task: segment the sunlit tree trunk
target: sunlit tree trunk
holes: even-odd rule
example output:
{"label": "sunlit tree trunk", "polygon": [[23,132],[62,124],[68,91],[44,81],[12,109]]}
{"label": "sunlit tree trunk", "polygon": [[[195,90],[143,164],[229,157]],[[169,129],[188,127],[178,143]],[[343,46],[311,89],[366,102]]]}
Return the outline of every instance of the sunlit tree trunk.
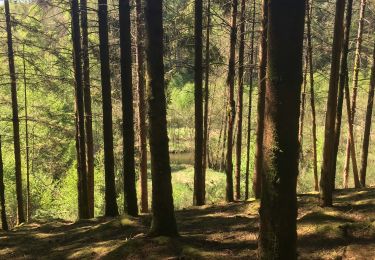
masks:
{"label": "sunlit tree trunk", "polygon": [[299,125],[301,84],[303,79],[303,67],[302,69],[305,1],[295,0],[270,0],[269,7],[267,79],[264,126],[263,159],[261,203],[259,212],[260,216],[259,259],[297,259],[297,232],[296,228],[297,208],[297,201],[296,190],[298,170],[299,145],[298,136]]}
{"label": "sunlit tree trunk", "polygon": [[116,197],[114,164],[113,137],[112,114],[111,84],[110,77],[109,55],[108,38],[108,23],[107,4],[107,0],[98,0],[98,12],[100,52],[101,76],[102,98],[103,122],[104,157],[105,177],[105,216],[113,217],[119,215]]}
{"label": "sunlit tree trunk", "polygon": [[136,187],[135,167],[134,132],[134,120],[133,97],[132,68],[131,40],[130,7],[129,0],[120,0],[119,3],[120,37],[121,70],[122,102],[123,135],[123,165],[124,187],[124,211],[128,214],[134,216],[138,216],[138,209]]}
{"label": "sunlit tree trunk", "polygon": [[374,97],[375,83],[375,45],[374,43],[373,58],[371,72],[371,76],[369,90],[367,106],[366,113],[366,117],[364,134],[362,150],[361,167],[360,174],[360,178],[361,184],[364,188],[366,185],[366,175],[367,167],[368,151],[370,139],[370,134],[372,119],[373,101]]}
{"label": "sunlit tree trunk", "polygon": [[203,57],[202,53],[203,53],[202,21],[202,17],[203,7],[202,0],[195,0],[195,57],[194,72],[195,94],[195,149],[194,172],[194,205],[205,205],[205,196],[203,188],[205,181],[203,171],[203,103],[203,90],[202,92],[203,84],[203,69],[202,65]]}
{"label": "sunlit tree trunk", "polygon": [[230,202],[234,200],[233,184],[233,157],[232,159],[233,151],[233,135],[234,131],[235,109],[234,93],[235,75],[235,64],[237,32],[237,18],[238,0],[231,0],[232,10],[231,24],[230,33],[230,40],[229,59],[228,72],[226,84],[227,84],[228,98],[228,118],[227,141],[227,147],[225,171],[226,173],[226,201]]}
{"label": "sunlit tree trunk", "polygon": [[17,89],[16,76],[14,60],[13,44],[11,22],[11,18],[9,4],[9,0],[4,0],[5,10],[6,26],[7,36],[8,58],[10,78],[11,78],[11,90],[12,110],[13,132],[15,167],[16,191],[17,203],[18,224],[25,222],[23,203],[22,181],[21,160],[20,135],[19,124],[18,108]]}
{"label": "sunlit tree trunk", "polygon": [[[354,62],[353,83],[352,81],[353,91],[351,105],[350,115],[351,119],[348,123],[350,124],[349,127],[350,131],[354,132],[353,126],[355,118],[358,87],[358,79],[360,66],[360,62],[362,46],[362,39],[364,23],[364,19],[366,4],[367,0],[361,0],[361,4],[359,24],[356,45],[355,58]],[[344,172],[344,187],[348,187],[349,167],[349,163],[350,157],[352,158],[353,168],[353,172],[355,188],[359,188],[360,186],[358,171],[357,165],[356,165],[355,142],[352,138],[349,131],[348,135],[346,151],[346,160]]]}
{"label": "sunlit tree trunk", "polygon": [[6,231],[8,230],[7,218],[6,215],[5,196],[4,176],[4,170],[2,156],[2,148],[1,135],[0,138],[0,197],[1,211],[1,215],[2,229]]}
{"label": "sunlit tree trunk", "polygon": [[92,219],[94,216],[94,154],[93,141],[92,118],[91,98],[90,75],[90,67],[89,54],[88,47],[89,49],[88,36],[88,21],[87,17],[88,15],[87,0],[80,0],[81,10],[81,17],[82,39],[82,48],[83,70],[84,97],[85,123],[86,142],[87,156],[87,172],[88,194],[88,200],[89,214]]}
{"label": "sunlit tree trunk", "polygon": [[235,197],[238,201],[241,197],[241,167],[242,145],[242,132],[243,110],[243,97],[244,79],[243,81],[244,75],[244,59],[245,37],[245,16],[246,4],[245,0],[241,0],[240,25],[239,56],[238,81],[238,86],[237,109],[237,126],[236,151],[236,156],[235,179]]}
{"label": "sunlit tree trunk", "polygon": [[353,0],[348,0],[348,4],[347,8],[344,37],[342,50],[340,70],[338,95],[336,120],[335,131],[335,142],[334,159],[332,173],[332,189],[335,189],[335,186],[337,158],[340,139],[341,128],[342,120],[342,113],[343,105],[344,91],[348,74],[348,68],[347,61],[349,49],[349,40],[351,27],[352,13]]}
{"label": "sunlit tree trunk", "polygon": [[176,221],[174,213],[174,209],[172,192],[171,175],[166,114],[166,103],[164,73],[163,50],[163,17],[162,0],[146,0],[145,16],[147,37],[146,45],[148,81],[149,126],[149,136],[151,155],[152,193],[152,221],[150,233],[151,236],[175,236],[178,234]]}
{"label": "sunlit tree trunk", "polygon": [[137,60],[138,68],[137,66],[138,84],[138,98],[139,102],[138,104],[139,130],[140,168],[141,198],[141,212],[144,213],[148,212],[148,187],[147,164],[147,135],[146,112],[145,89],[145,68],[144,45],[144,23],[142,0],[136,0],[136,9],[137,39]]}
{"label": "sunlit tree trunk", "polygon": [[337,0],[336,3],[335,20],[334,33],[332,47],[331,69],[328,94],[324,141],[323,154],[323,160],[321,172],[320,188],[321,194],[321,202],[322,206],[332,206],[332,196],[333,190],[332,179],[334,159],[335,126],[337,106],[337,99],[339,75],[341,51],[344,31],[343,24],[346,0]]}
{"label": "sunlit tree trunk", "polygon": [[263,151],[262,153],[263,145],[264,123],[265,95],[266,83],[266,75],[267,53],[267,38],[268,16],[268,4],[269,0],[263,0],[262,5],[262,15],[261,38],[259,48],[259,62],[258,85],[258,95],[257,112],[258,116],[257,121],[257,135],[256,139],[255,162],[255,169],[253,179],[253,192],[256,199],[260,199],[261,189],[261,183],[263,160]]}
{"label": "sunlit tree trunk", "polygon": [[252,104],[253,82],[255,64],[254,63],[254,55],[255,51],[254,47],[255,31],[255,27],[256,5],[256,0],[253,0],[252,7],[252,21],[250,41],[250,59],[249,82],[249,91],[247,123],[247,136],[246,159],[245,182],[245,199],[247,200],[249,197],[249,185],[250,165],[250,156],[251,134],[251,124]]}

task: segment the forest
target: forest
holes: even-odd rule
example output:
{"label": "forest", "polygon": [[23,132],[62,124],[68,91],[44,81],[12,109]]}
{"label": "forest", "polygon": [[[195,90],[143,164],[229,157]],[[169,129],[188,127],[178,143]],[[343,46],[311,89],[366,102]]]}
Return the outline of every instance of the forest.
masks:
{"label": "forest", "polygon": [[0,0],[0,259],[345,259],[375,259],[375,131],[372,125],[375,88],[375,0]]}

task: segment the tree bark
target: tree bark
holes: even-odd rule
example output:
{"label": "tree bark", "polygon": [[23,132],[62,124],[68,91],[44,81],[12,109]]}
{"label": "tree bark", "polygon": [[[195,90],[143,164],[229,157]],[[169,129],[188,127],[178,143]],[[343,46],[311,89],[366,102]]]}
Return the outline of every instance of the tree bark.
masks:
{"label": "tree bark", "polygon": [[305,115],[306,99],[306,94],[308,66],[308,54],[306,54],[305,59],[305,64],[303,80],[303,85],[301,97],[301,107],[299,127],[299,131],[298,138],[300,146],[300,161],[303,161],[303,139],[304,119]]}
{"label": "tree bark", "polygon": [[261,196],[260,217],[259,259],[297,259],[296,243],[297,239],[296,223],[297,213],[297,203],[296,190],[298,170],[299,145],[298,136],[299,125],[301,84],[303,79],[303,67],[302,69],[305,2],[297,0],[287,0],[283,1],[269,0],[269,10],[267,80],[265,108],[265,125],[263,148],[262,192]]}
{"label": "tree bark", "polygon": [[7,36],[8,58],[10,78],[11,78],[11,89],[12,111],[13,131],[14,147],[15,169],[16,186],[17,206],[18,224],[25,222],[24,210],[23,203],[22,182],[21,159],[20,139],[19,120],[18,109],[17,88],[15,67],[14,60],[13,42],[12,37],[11,18],[9,4],[9,0],[4,0],[5,10],[6,26]]}
{"label": "tree bark", "polygon": [[246,201],[249,197],[249,185],[250,165],[250,157],[251,135],[251,124],[252,102],[253,85],[254,69],[254,56],[255,50],[254,50],[255,28],[256,5],[256,0],[253,0],[252,5],[252,19],[250,47],[250,60],[249,83],[249,91],[247,123],[247,135],[246,160],[245,183],[245,199]]}
{"label": "tree bark", "polygon": [[9,229],[8,226],[6,215],[5,195],[4,176],[4,172],[2,156],[2,148],[1,135],[0,138],[0,197],[1,211],[1,215],[2,229],[6,231]]}
{"label": "tree bark", "polygon": [[138,216],[138,209],[136,189],[135,168],[134,136],[134,112],[133,107],[132,74],[131,36],[130,21],[130,9],[129,0],[120,0],[119,3],[120,37],[121,69],[122,102],[123,135],[123,164],[124,186],[124,211],[131,216]]}
{"label": "tree bark", "polygon": [[239,59],[238,78],[238,86],[237,109],[237,127],[236,150],[236,157],[235,178],[236,182],[235,183],[235,196],[236,200],[240,200],[241,196],[241,167],[242,145],[242,132],[243,110],[243,94],[244,84],[243,80],[244,76],[244,59],[245,37],[245,14],[246,4],[245,0],[241,0],[240,23]]}
{"label": "tree bark", "polygon": [[194,172],[194,205],[205,205],[205,195],[203,189],[205,181],[203,173],[203,104],[203,90],[202,92],[203,70],[202,63],[203,59],[202,50],[203,52],[202,27],[202,17],[203,7],[202,0],[195,0],[195,57],[194,72],[195,94],[195,149]]}
{"label": "tree bark", "polygon": [[321,172],[320,188],[321,192],[321,202],[322,206],[332,206],[332,195],[333,191],[332,186],[332,171],[334,162],[335,134],[334,127],[335,127],[337,104],[337,98],[340,63],[340,59],[343,40],[343,32],[344,34],[343,22],[345,10],[345,0],[337,0],[336,5],[335,22],[332,49],[331,70],[327,103],[327,107],[325,127],[323,154],[323,160]]}
{"label": "tree bark", "polygon": [[365,187],[366,185],[366,175],[367,167],[368,151],[370,138],[370,134],[372,119],[373,101],[374,97],[375,83],[375,45],[374,43],[373,56],[373,62],[371,70],[371,76],[369,90],[367,106],[366,113],[366,117],[364,134],[362,150],[361,166],[360,175],[360,181],[362,186]]}
{"label": "tree bark", "polygon": [[338,94],[336,123],[335,128],[335,150],[333,166],[332,171],[332,189],[335,189],[336,170],[338,150],[339,146],[342,120],[342,111],[343,105],[344,91],[348,74],[348,66],[347,61],[349,49],[349,42],[351,26],[353,0],[348,0],[347,12],[346,17],[344,37],[343,44],[341,59]]}
{"label": "tree bark", "polygon": [[98,14],[99,30],[100,52],[101,74],[102,98],[103,122],[104,157],[105,175],[105,216],[113,217],[119,215],[116,197],[114,164],[113,139],[112,112],[111,86],[110,77],[108,37],[108,23],[107,4],[107,0],[98,0]]}
{"label": "tree bark", "polygon": [[87,156],[87,172],[88,194],[88,200],[89,214],[90,218],[94,218],[94,154],[93,141],[92,118],[91,98],[90,75],[90,65],[89,54],[88,47],[89,49],[88,34],[88,21],[87,17],[88,15],[87,0],[81,0],[80,3],[81,11],[80,9],[81,17],[82,39],[82,48],[83,70],[83,82],[84,88],[83,92],[84,98],[85,123],[85,127]]}
{"label": "tree bark", "polygon": [[151,155],[152,189],[152,221],[150,233],[151,236],[174,236],[178,235],[177,226],[175,218],[172,192],[171,175],[166,114],[166,105],[163,56],[163,37],[162,0],[146,0],[145,16],[147,37],[146,46],[147,59],[148,82],[149,125],[149,135]]}
{"label": "tree bark", "polygon": [[142,2],[141,0],[136,0],[136,20],[137,32],[136,36],[137,38],[137,61],[138,65],[137,69],[138,81],[138,98],[139,102],[138,107],[139,125],[140,159],[140,172],[141,194],[141,213],[148,213],[148,185],[147,162],[147,135],[146,112],[145,89],[145,73],[144,38],[144,22]]}
{"label": "tree bark", "polygon": [[314,80],[314,76],[313,57],[312,53],[313,53],[312,41],[311,32],[311,28],[312,6],[312,0],[307,0],[306,17],[307,15],[307,33],[308,55],[309,64],[310,96],[310,101],[312,116],[312,120],[313,154],[314,179],[315,185],[314,187],[315,191],[319,191],[318,169],[317,164],[317,147],[316,120],[315,99]]}
{"label": "tree bark", "polygon": [[259,199],[261,194],[261,178],[263,162],[263,146],[264,124],[265,95],[266,84],[266,80],[267,48],[268,14],[268,6],[269,0],[263,0],[262,5],[262,12],[261,39],[259,47],[259,58],[258,95],[257,112],[258,116],[257,121],[257,135],[256,139],[255,162],[255,170],[253,178],[253,192],[256,199]]}
{"label": "tree bark", "polygon": [[[349,128],[351,128],[351,131],[354,132],[353,127],[354,122],[355,118],[356,108],[356,104],[358,88],[358,80],[360,65],[360,61],[362,46],[362,39],[364,23],[364,17],[366,5],[367,0],[361,0],[361,4],[359,24],[356,45],[355,58],[354,62],[353,83],[352,81],[353,87],[353,91],[351,103],[351,108],[350,113],[351,121]],[[350,156],[352,158],[353,168],[353,172],[355,188],[359,188],[361,186],[359,180],[358,169],[356,163],[356,155],[357,154],[353,153],[355,150],[354,146],[355,146],[354,138],[353,140],[350,136],[350,131],[348,134],[346,153],[346,166],[344,170],[344,187],[348,187],[349,165]]]}

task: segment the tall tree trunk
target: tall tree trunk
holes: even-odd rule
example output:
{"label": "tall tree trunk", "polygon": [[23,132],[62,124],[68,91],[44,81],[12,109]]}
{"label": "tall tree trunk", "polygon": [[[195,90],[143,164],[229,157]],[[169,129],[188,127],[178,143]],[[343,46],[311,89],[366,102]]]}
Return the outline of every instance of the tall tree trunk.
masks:
{"label": "tall tree trunk", "polygon": [[142,5],[142,0],[136,0],[136,6],[137,42],[137,60],[138,68],[137,66],[138,84],[138,101],[139,99],[138,108],[139,124],[140,160],[140,172],[141,194],[141,213],[148,213],[148,186],[147,163],[147,135],[146,112],[145,89],[145,73],[144,40],[144,21]]}
{"label": "tall tree trunk", "polygon": [[241,197],[241,167],[242,145],[242,132],[243,110],[243,97],[244,79],[243,81],[244,75],[244,59],[245,37],[245,14],[246,4],[245,0],[241,0],[240,26],[239,56],[238,81],[238,86],[237,109],[237,126],[236,151],[236,157],[235,178],[236,182],[235,183],[235,197],[238,201]]}
{"label": "tall tree trunk", "polygon": [[[350,92],[348,84],[348,78],[347,78],[345,86],[345,95],[347,111],[348,119],[348,124],[349,140],[347,148],[352,156],[351,155],[352,160],[354,176],[354,180],[355,186],[356,188],[360,187],[360,183],[359,181],[357,164],[356,159],[355,144],[354,140],[353,125],[353,119],[351,116],[351,111],[350,96]],[[350,155],[349,157],[347,157],[344,173],[344,188],[348,188],[348,176],[346,173],[348,172]]]}
{"label": "tall tree trunk", "polygon": [[303,140],[304,120],[305,115],[306,99],[306,94],[308,66],[308,54],[306,53],[305,59],[305,63],[303,81],[303,85],[301,97],[301,109],[300,113],[301,113],[300,117],[299,128],[298,138],[300,145],[300,161],[303,161]]}
{"label": "tall tree trunk", "polygon": [[[360,65],[360,61],[362,45],[362,39],[364,23],[364,19],[366,4],[367,0],[361,0],[361,4],[360,15],[356,47],[354,65],[353,80],[352,85],[353,83],[353,92],[352,97],[350,114],[351,120],[351,124],[349,127],[353,133],[354,132],[353,127],[354,122],[355,118],[356,108],[356,104],[358,88],[358,80]],[[348,168],[350,157],[352,157],[353,167],[353,171],[355,188],[359,188],[360,186],[358,171],[356,165],[356,153],[352,154],[355,150],[354,145],[355,147],[354,139],[350,138],[350,133],[348,133],[347,145],[346,152],[346,166],[344,170],[344,187],[348,187],[349,166]]]}
{"label": "tall tree trunk", "polygon": [[83,70],[83,82],[84,88],[83,92],[84,98],[85,122],[85,126],[87,157],[87,173],[88,195],[88,200],[89,214],[90,218],[94,218],[94,154],[93,141],[92,118],[91,98],[90,79],[90,67],[89,54],[88,47],[89,49],[88,36],[88,21],[87,17],[88,15],[87,0],[80,0],[81,11],[80,9],[81,15],[82,41],[82,48]]}
{"label": "tall tree trunk", "polygon": [[337,106],[337,110],[335,130],[335,136],[334,159],[332,171],[332,189],[335,189],[335,186],[337,158],[340,139],[341,128],[342,120],[342,113],[343,105],[344,91],[348,74],[348,66],[347,61],[349,49],[349,44],[351,25],[353,0],[348,0],[347,12],[346,15],[345,30],[342,50],[340,70],[339,85]]}
{"label": "tall tree trunk", "polygon": [[335,22],[332,49],[331,71],[329,85],[327,104],[324,141],[323,156],[320,185],[322,206],[332,206],[332,195],[333,191],[332,186],[332,171],[334,162],[335,136],[335,132],[334,130],[336,118],[337,100],[338,87],[340,63],[340,59],[343,40],[343,35],[344,31],[343,24],[346,0],[337,0],[336,5]]}
{"label": "tall tree trunk", "polygon": [[73,49],[74,68],[76,105],[77,109],[78,143],[78,156],[80,163],[78,164],[82,167],[78,167],[80,171],[79,176],[78,184],[81,200],[79,212],[79,219],[86,219],[90,217],[89,211],[88,198],[88,190],[86,160],[85,134],[84,111],[83,81],[82,80],[82,69],[81,54],[82,56],[81,42],[80,38],[81,36],[79,20],[79,7],[78,0],[71,0],[72,33]]}
{"label": "tall tree trunk", "polygon": [[370,134],[372,119],[372,115],[374,94],[375,86],[375,45],[374,43],[373,58],[373,62],[371,70],[371,76],[369,90],[367,106],[366,113],[366,117],[364,134],[362,150],[361,166],[360,175],[360,181],[362,186],[365,187],[366,185],[366,175],[367,167],[368,151],[370,138]]}
{"label": "tall tree trunk", "polygon": [[248,104],[247,127],[247,139],[246,156],[246,160],[245,183],[245,199],[246,201],[249,197],[249,186],[250,164],[250,157],[251,135],[251,124],[252,102],[253,85],[254,69],[254,56],[255,50],[254,50],[255,28],[256,5],[256,0],[253,0],[252,5],[252,20],[250,47],[250,59],[249,82],[249,95]]}
{"label": "tall tree trunk", "polygon": [[124,186],[124,211],[131,216],[138,216],[138,209],[136,189],[135,168],[134,134],[134,119],[133,101],[132,78],[132,63],[131,46],[130,9],[129,0],[121,0],[119,3],[120,37],[121,67],[122,102],[123,135],[123,164]]}
{"label": "tall tree trunk", "polygon": [[205,182],[203,172],[203,156],[203,106],[202,87],[203,73],[202,62],[203,58],[202,53],[203,48],[202,31],[202,15],[203,9],[202,0],[195,0],[195,57],[194,72],[195,94],[195,149],[194,172],[194,205],[205,205],[205,195],[203,191],[203,187]]}
{"label": "tall tree trunk", "polygon": [[16,76],[14,60],[13,43],[12,37],[11,18],[10,13],[9,2],[10,1],[6,0],[4,1],[5,9],[6,26],[7,36],[8,56],[10,79],[11,77],[11,92],[12,108],[12,112],[14,147],[15,169],[16,186],[17,204],[18,222],[19,224],[25,222],[24,209],[23,204],[22,183],[21,160],[20,140],[19,125],[18,106],[17,91]]}
{"label": "tall tree trunk", "polygon": [[5,196],[4,176],[4,172],[2,156],[2,148],[1,135],[0,138],[0,197],[1,211],[1,215],[2,229],[6,231],[8,230],[8,225],[6,215]]}
{"label": "tall tree trunk", "polygon": [[265,125],[263,154],[262,187],[260,216],[259,259],[297,259],[297,252],[296,248],[297,236],[296,228],[297,206],[296,188],[297,182],[299,149],[298,134],[299,124],[301,87],[303,76],[302,69],[305,2],[298,0],[287,0],[283,1],[269,0],[269,11],[267,79],[265,110]]}
{"label": "tall tree trunk", "polygon": [[255,162],[255,170],[253,178],[253,192],[256,199],[259,199],[261,194],[261,183],[263,160],[263,146],[264,124],[265,95],[266,83],[266,76],[267,54],[267,42],[268,20],[268,6],[269,0],[263,0],[262,5],[262,12],[261,39],[259,47],[259,68],[258,79],[259,83],[258,88],[257,119],[257,135],[256,139]]}
{"label": "tall tree trunk", "polygon": [[114,163],[113,140],[112,111],[111,87],[110,76],[109,54],[108,39],[108,23],[107,4],[107,0],[98,0],[98,14],[99,30],[100,52],[101,74],[102,98],[103,122],[104,155],[105,177],[105,216],[109,216],[113,217],[119,215],[116,197]]}
{"label": "tall tree trunk", "polygon": [[316,118],[315,101],[314,78],[313,55],[312,56],[313,51],[312,42],[311,28],[312,6],[312,0],[307,0],[306,15],[307,13],[307,38],[308,50],[309,62],[310,96],[310,100],[312,116],[312,121],[313,155],[314,178],[315,186],[315,191],[319,191],[318,171],[317,162],[317,145],[316,122]]}
{"label": "tall tree trunk", "polygon": [[25,123],[25,144],[26,170],[26,186],[27,190],[26,199],[26,221],[29,222],[30,220],[30,174],[29,153],[29,141],[28,120],[28,109],[27,88],[26,68],[25,51],[25,44],[23,44],[23,51],[22,55],[23,63],[23,75],[24,87],[24,91]]}
{"label": "tall tree trunk", "polygon": [[152,221],[150,233],[151,236],[175,236],[178,234],[174,211],[172,191],[171,176],[166,114],[166,105],[163,56],[163,39],[162,0],[146,0],[145,16],[147,37],[146,50],[148,64],[147,68],[149,80],[148,83],[149,124],[149,135],[151,155],[152,189]]}
{"label": "tall tree trunk", "polygon": [[[209,93],[209,84],[210,62],[210,38],[211,16],[211,0],[207,0],[207,12],[206,35],[205,58],[205,74],[204,105],[203,129],[203,152],[202,156],[203,164],[202,166],[203,170],[203,175],[204,181],[206,178],[207,162],[210,167],[209,140]],[[203,191],[205,195],[205,183],[203,183]]]}

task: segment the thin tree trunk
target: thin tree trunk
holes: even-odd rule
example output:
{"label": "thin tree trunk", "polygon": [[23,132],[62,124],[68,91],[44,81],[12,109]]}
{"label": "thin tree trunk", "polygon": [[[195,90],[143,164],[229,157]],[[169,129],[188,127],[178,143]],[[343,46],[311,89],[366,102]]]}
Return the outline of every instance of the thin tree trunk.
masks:
{"label": "thin tree trunk", "polygon": [[315,191],[319,191],[318,169],[317,164],[317,145],[316,122],[316,118],[315,101],[314,78],[313,55],[312,56],[313,50],[312,43],[311,28],[312,6],[312,0],[307,0],[306,17],[307,15],[307,36],[309,68],[310,92],[310,100],[312,116],[312,120],[313,154],[314,179],[315,185],[314,187]]}
{"label": "thin tree trunk", "polygon": [[230,35],[230,39],[229,60],[227,80],[228,102],[228,113],[227,146],[226,163],[225,167],[226,177],[226,201],[230,202],[234,201],[233,186],[233,160],[232,156],[233,150],[233,138],[235,114],[234,88],[235,80],[235,59],[237,32],[237,18],[238,0],[231,0],[232,9],[231,26]]}
{"label": "thin tree trunk", "polygon": [[88,46],[88,26],[87,17],[88,15],[87,0],[80,0],[81,10],[81,17],[82,39],[82,48],[83,70],[83,82],[84,88],[83,92],[84,98],[85,122],[85,126],[87,157],[87,173],[88,195],[88,200],[89,214],[90,218],[94,218],[94,154],[93,141],[92,118],[91,98],[90,79],[90,66]]}
{"label": "thin tree trunk", "polygon": [[[350,92],[348,84],[348,78],[347,78],[345,86],[345,95],[347,111],[348,119],[349,144],[346,148],[350,150],[346,152],[351,153],[352,162],[353,166],[354,178],[355,186],[356,188],[360,187],[360,183],[359,181],[357,164],[356,159],[355,144],[354,140],[353,125],[353,119],[351,116],[351,111],[350,96]],[[349,172],[348,167],[349,169],[349,163],[350,155],[347,159],[344,171],[344,185],[343,183],[344,188],[348,188],[348,177],[349,177],[347,173]]]}
{"label": "thin tree trunk", "polygon": [[342,111],[343,105],[344,91],[348,74],[348,66],[347,62],[349,47],[349,42],[351,26],[353,0],[348,0],[347,12],[346,17],[345,29],[341,59],[340,71],[339,84],[337,110],[336,122],[335,129],[335,150],[333,166],[332,171],[333,172],[332,177],[332,188],[334,191],[335,186],[337,158],[340,139],[341,128],[342,120]]}
{"label": "thin tree trunk", "polygon": [[110,76],[109,54],[108,39],[108,23],[107,4],[107,0],[98,0],[98,11],[100,51],[101,75],[102,96],[103,124],[104,154],[105,178],[105,216],[113,217],[119,215],[116,197],[114,163],[113,140],[112,111],[111,87]]}
{"label": "thin tree trunk", "polygon": [[1,135],[0,138],[0,197],[1,211],[1,215],[2,229],[6,231],[9,229],[8,226],[6,215],[5,195],[4,176],[4,172],[2,156],[2,148]]}
{"label": "thin tree trunk", "polygon": [[269,0],[269,11],[267,79],[265,109],[265,124],[263,153],[262,188],[260,214],[259,259],[297,259],[297,232],[296,228],[297,208],[297,201],[296,190],[298,170],[299,145],[298,138],[300,109],[301,87],[303,76],[303,45],[305,2],[297,0],[287,0],[283,1]]}
{"label": "thin tree trunk", "polygon": [[[360,61],[362,45],[362,40],[364,21],[364,17],[366,5],[366,0],[361,0],[361,6],[359,23],[357,39],[356,46],[355,58],[354,62],[353,83],[352,81],[353,87],[353,91],[351,103],[351,109],[349,114],[351,118],[350,124],[351,131],[354,132],[353,127],[354,122],[355,118],[356,108],[356,104],[358,88],[358,80],[360,65]],[[352,157],[353,167],[353,171],[355,188],[359,188],[361,186],[359,180],[358,169],[356,165],[356,153],[352,154],[355,150],[354,145],[355,147],[354,139],[350,138],[350,133],[348,133],[347,145],[346,152],[346,166],[344,170],[344,187],[348,187],[349,166],[348,168],[350,157]]]}
{"label": "thin tree trunk", "polygon": [[202,30],[202,17],[203,7],[202,0],[195,0],[195,57],[194,72],[195,94],[195,149],[194,172],[194,205],[205,205],[205,195],[202,188],[203,188],[205,182],[203,172],[203,104],[202,86],[203,76],[203,69],[202,65],[203,57],[202,53],[203,49]]}
{"label": "thin tree trunk", "polygon": [[[209,166],[211,165],[210,161],[209,146],[209,96],[210,93],[209,86],[210,61],[210,38],[211,16],[211,1],[207,0],[207,12],[206,35],[205,58],[205,77],[204,104],[203,133],[203,153],[202,157],[203,163],[203,177],[205,181],[206,176],[207,162]],[[202,188],[205,195],[205,182]]]}
{"label": "thin tree trunk", "polygon": [[26,221],[29,222],[31,217],[30,216],[30,178],[29,149],[29,142],[28,121],[28,110],[27,89],[27,85],[26,70],[25,49],[25,44],[23,44],[23,52],[22,56],[23,60],[23,70],[24,90],[24,97],[25,117],[25,142],[26,148],[25,146],[26,154],[26,184],[27,188],[26,205]]}
{"label": "thin tree trunk", "polygon": [[124,186],[124,211],[131,216],[138,216],[138,209],[136,189],[135,168],[134,134],[134,112],[133,108],[132,71],[131,39],[130,9],[129,0],[123,0],[119,2],[120,37],[121,67],[122,102],[123,134],[123,164]]}
{"label": "thin tree trunk", "polygon": [[323,155],[323,159],[320,184],[322,206],[332,206],[332,195],[333,191],[332,186],[332,172],[334,161],[335,139],[335,132],[334,130],[336,118],[337,100],[338,87],[341,51],[342,47],[344,30],[343,25],[346,0],[337,0],[336,5],[335,22],[332,49],[331,70],[328,95],[325,128]]}
{"label": "thin tree trunk", "polygon": [[254,50],[255,28],[256,5],[256,0],[253,0],[252,5],[252,20],[250,47],[250,57],[249,86],[249,91],[247,123],[247,139],[246,156],[246,160],[245,183],[245,199],[246,201],[249,197],[249,185],[250,165],[250,157],[251,135],[251,124],[252,102],[253,85],[254,69],[254,56],[255,50]]}
{"label": "thin tree trunk", "polygon": [[245,0],[241,0],[241,5],[240,22],[239,20],[240,26],[240,30],[239,53],[239,57],[238,80],[238,86],[237,109],[237,127],[236,150],[236,156],[235,179],[235,196],[236,200],[240,200],[241,196],[241,167],[242,145],[242,132],[243,110],[243,97],[244,79],[243,81],[244,75],[244,59],[245,37],[245,14],[246,4]]}
{"label": "thin tree trunk", "polygon": [[267,48],[268,14],[268,6],[269,0],[263,0],[262,5],[262,18],[261,39],[259,49],[259,59],[258,94],[257,115],[258,113],[257,124],[257,135],[256,139],[255,162],[255,170],[253,178],[253,192],[256,199],[259,199],[261,194],[261,178],[263,162],[263,146],[264,124],[265,95],[266,84],[266,80]]}
{"label": "thin tree trunk", "polygon": [[11,18],[9,4],[9,0],[4,0],[5,10],[6,26],[7,36],[8,56],[10,79],[11,77],[11,90],[12,108],[12,112],[14,147],[15,169],[16,186],[17,206],[18,222],[19,224],[25,222],[24,210],[23,205],[22,182],[21,159],[19,124],[18,108],[17,89],[16,76],[14,60],[13,43],[12,37]]}
{"label": "thin tree trunk", "polygon": [[171,178],[171,173],[169,151],[166,114],[166,105],[163,56],[163,21],[162,0],[146,0],[145,16],[147,37],[146,38],[147,68],[149,81],[148,82],[149,125],[149,135],[151,155],[152,191],[152,221],[150,233],[151,236],[174,236],[178,235],[177,226],[174,211]]}
{"label": "thin tree trunk", "polygon": [[146,112],[145,89],[145,67],[144,44],[144,27],[143,20],[144,22],[142,2],[141,0],[136,0],[136,9],[137,39],[137,61],[138,65],[137,69],[138,81],[138,97],[139,101],[138,106],[139,125],[140,155],[140,172],[141,194],[141,213],[148,213],[148,186],[147,163],[147,135]]}
{"label": "thin tree trunk", "polygon": [[367,106],[366,113],[366,117],[364,134],[362,150],[361,166],[360,175],[360,181],[362,186],[365,187],[366,185],[366,175],[367,167],[368,151],[370,138],[370,134],[372,119],[372,113],[374,100],[375,80],[375,45],[374,43],[373,58],[373,62],[371,70],[371,76],[369,90]]}
{"label": "thin tree trunk", "polygon": [[300,118],[298,139],[300,144],[300,161],[303,161],[303,140],[304,120],[305,115],[306,99],[306,89],[307,83],[308,63],[308,55],[306,52],[305,60],[305,64],[303,80],[303,85],[301,97],[301,112]]}

